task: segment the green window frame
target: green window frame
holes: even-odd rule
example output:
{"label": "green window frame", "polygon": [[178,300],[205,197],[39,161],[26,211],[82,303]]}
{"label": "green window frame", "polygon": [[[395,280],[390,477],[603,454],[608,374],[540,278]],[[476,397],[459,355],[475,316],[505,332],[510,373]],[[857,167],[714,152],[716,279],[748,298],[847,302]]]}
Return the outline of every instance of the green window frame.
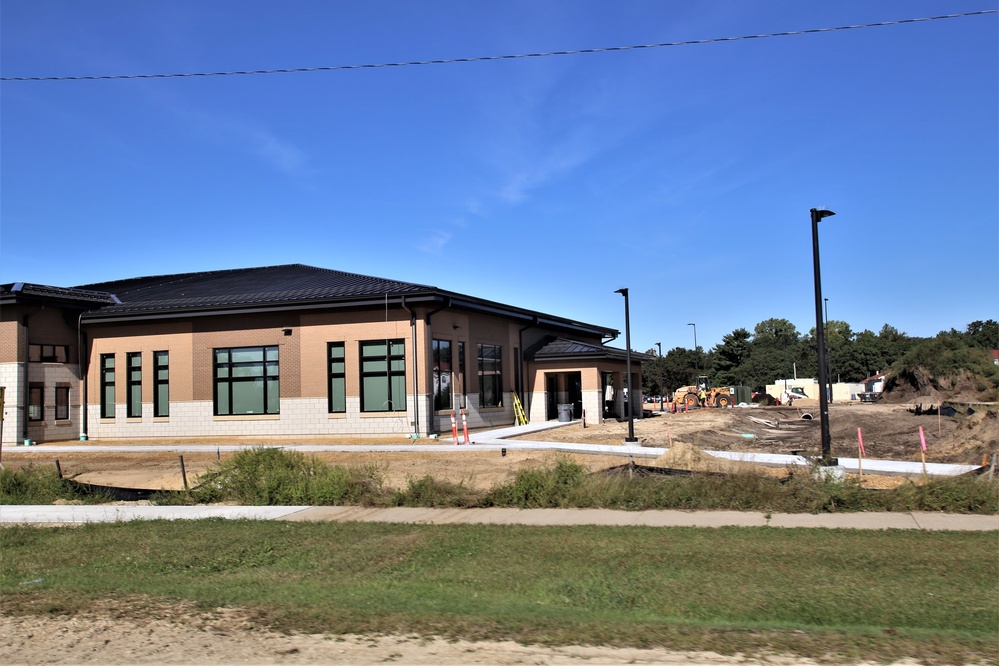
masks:
{"label": "green window frame", "polygon": [[502,347],[498,345],[478,344],[479,407],[502,407]]}
{"label": "green window frame", "polygon": [[219,416],[252,415],[260,414],[275,415],[280,413],[279,346],[263,346],[214,349],[214,383],[213,391],[214,415]]}
{"label": "green window frame", "polygon": [[101,418],[115,418],[115,387],[116,379],[115,358],[115,354],[100,354],[101,372],[101,376],[100,380],[101,390],[100,394],[101,398]]}
{"label": "green window frame", "polygon": [[363,341],[359,343],[360,374],[361,384],[360,388],[361,412],[380,412],[405,411],[407,407],[405,357],[405,344],[403,339]]}
{"label": "green window frame", "polygon": [[169,417],[169,351],[153,351],[153,417]]}
{"label": "green window frame", "polygon": [[140,418],[142,415],[142,356],[141,352],[128,352],[126,356],[127,373],[126,378],[126,412],[128,418]]}
{"label": "green window frame", "polygon": [[346,413],[345,347],[345,342],[329,342],[327,355],[328,361],[328,413]]}
{"label": "green window frame", "polygon": [[432,374],[433,382],[434,410],[453,410],[452,361],[452,341],[434,339],[432,343]]}

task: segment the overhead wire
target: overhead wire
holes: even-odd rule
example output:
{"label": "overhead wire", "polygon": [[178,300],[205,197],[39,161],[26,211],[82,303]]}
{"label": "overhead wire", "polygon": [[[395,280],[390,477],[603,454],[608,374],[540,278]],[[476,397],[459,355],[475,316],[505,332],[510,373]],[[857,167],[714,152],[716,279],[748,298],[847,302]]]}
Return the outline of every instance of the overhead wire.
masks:
{"label": "overhead wire", "polygon": [[63,76],[39,77],[0,77],[0,81],[78,81],[140,79],[155,79],[302,73],[450,64],[603,53],[730,42],[758,39],[803,35],[927,22],[999,13],[999,8],[953,14],[823,28],[673,42],[605,47],[532,53],[380,63],[291,68],[228,71],[148,74]]}

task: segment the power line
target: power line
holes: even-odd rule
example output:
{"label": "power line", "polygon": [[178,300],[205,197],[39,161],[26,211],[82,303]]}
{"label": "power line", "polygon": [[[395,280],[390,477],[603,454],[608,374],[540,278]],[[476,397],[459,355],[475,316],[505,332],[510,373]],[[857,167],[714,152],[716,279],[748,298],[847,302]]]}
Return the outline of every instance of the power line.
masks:
{"label": "power line", "polygon": [[478,62],[600,53],[717,43],[821,33],[916,23],[999,13],[999,8],[955,14],[834,27],[718,38],[660,43],[520,54],[384,63],[279,69],[185,73],[40,77],[0,77],[0,81],[74,81],[136,79],[151,79],[300,73],[415,66]]}

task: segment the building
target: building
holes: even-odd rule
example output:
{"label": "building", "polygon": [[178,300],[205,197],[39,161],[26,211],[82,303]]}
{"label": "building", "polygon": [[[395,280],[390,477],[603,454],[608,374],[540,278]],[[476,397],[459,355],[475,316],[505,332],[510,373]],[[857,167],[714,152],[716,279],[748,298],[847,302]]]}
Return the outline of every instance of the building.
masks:
{"label": "building", "polygon": [[[428,436],[451,431],[451,413],[465,410],[469,428],[511,425],[519,401],[530,421],[558,419],[560,408],[595,422],[624,416],[626,351],[606,346],[619,335],[618,331],[427,286],[300,265],[285,265],[146,277],[66,288],[20,283],[0,285],[0,380],[5,396],[2,442],[15,443],[78,439],[122,439],[196,437]],[[647,355],[632,352],[632,386],[641,388],[640,363]]]}

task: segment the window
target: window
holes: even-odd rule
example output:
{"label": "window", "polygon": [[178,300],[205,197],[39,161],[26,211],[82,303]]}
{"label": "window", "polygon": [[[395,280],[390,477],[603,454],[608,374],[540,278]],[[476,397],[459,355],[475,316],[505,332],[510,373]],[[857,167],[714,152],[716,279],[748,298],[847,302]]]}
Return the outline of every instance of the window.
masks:
{"label": "window", "polygon": [[153,417],[165,417],[169,416],[169,351],[155,351],[153,354]]}
{"label": "window", "polygon": [[56,421],[69,419],[70,391],[70,387],[66,386],[57,386],[55,389],[55,417]]}
{"label": "window", "polygon": [[215,415],[278,414],[280,404],[278,346],[229,348],[214,349],[214,393]]}
{"label": "window", "polygon": [[346,409],[345,364],[345,346],[343,342],[329,342],[328,347],[328,413],[344,413]]}
{"label": "window", "polygon": [[29,344],[29,362],[49,362],[68,363],[68,345],[53,345]]}
{"label": "window", "polygon": [[452,358],[451,341],[445,340],[433,340],[432,345],[433,361],[433,376],[434,410],[442,410],[453,409],[452,392]]}
{"label": "window", "polygon": [[126,397],[127,417],[132,418],[138,418],[142,416],[142,363],[141,352],[131,352],[126,354],[127,370],[126,384],[127,390]]}
{"label": "window", "polygon": [[406,407],[405,349],[403,340],[360,341],[361,383],[361,412],[405,411]]}
{"label": "window", "polygon": [[465,380],[466,374],[465,345],[464,341],[457,342],[458,363],[457,390],[459,396],[460,408],[466,408],[466,385]]}
{"label": "window", "polygon": [[44,408],[43,401],[43,385],[29,385],[29,394],[28,417],[28,421],[42,421]]}
{"label": "window", "polygon": [[478,348],[479,398],[480,407],[497,407],[502,406],[502,348],[496,345],[480,344]]}
{"label": "window", "polygon": [[101,364],[101,418],[115,418],[115,358],[114,354],[101,354],[100,358]]}

